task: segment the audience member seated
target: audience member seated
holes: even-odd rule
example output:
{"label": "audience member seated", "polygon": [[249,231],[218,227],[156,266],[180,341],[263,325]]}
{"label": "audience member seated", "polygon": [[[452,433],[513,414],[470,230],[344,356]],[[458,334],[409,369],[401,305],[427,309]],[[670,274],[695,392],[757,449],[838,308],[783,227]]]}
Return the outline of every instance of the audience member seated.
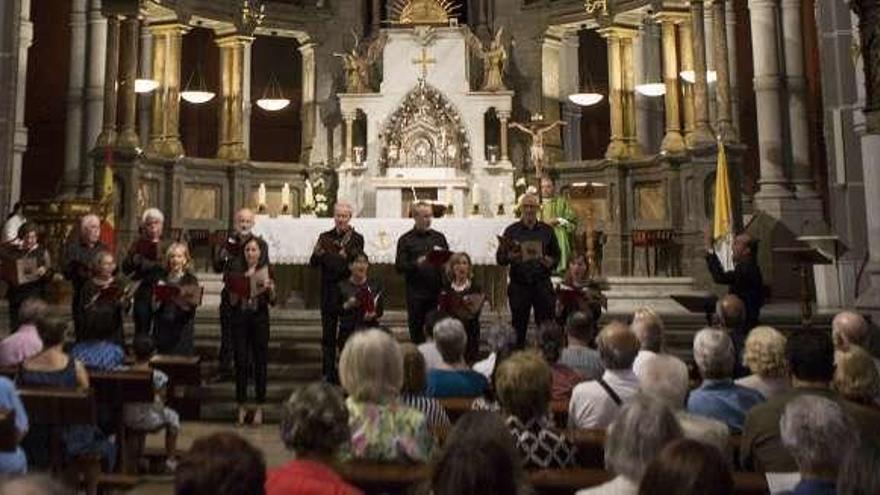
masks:
{"label": "audience member seated", "polygon": [[341,447],[349,441],[350,436],[348,411],[340,390],[335,386],[322,382],[313,382],[294,391],[284,405],[281,423],[281,438],[286,447],[294,454],[295,459],[267,473],[266,495],[362,495],[359,490],[347,484],[331,467],[336,461]]}
{"label": "audience member seated", "polygon": [[65,485],[45,474],[30,474],[26,475],[7,478],[0,480],[0,495],[70,495],[70,489]]}
{"label": "audience member seated", "polygon": [[689,389],[688,378],[682,379],[676,371],[678,364],[673,356],[665,355],[658,355],[656,359],[650,360],[644,364],[640,381],[641,388],[644,393],[662,402],[673,411],[682,429],[684,437],[699,441],[714,446],[727,457],[730,457],[729,436],[729,430],[726,424],[718,420],[690,413],[684,409],[685,402]]}
{"label": "audience member seated", "polygon": [[439,321],[449,317],[439,310],[432,310],[427,313],[423,327],[426,341],[418,345],[418,349],[423,355],[426,365],[426,369],[429,370],[436,368],[442,363],[442,359],[433,338],[434,327]]}
{"label": "audience member seated", "polygon": [[15,431],[3,430],[4,436],[14,434],[15,448],[10,451],[0,451],[0,475],[18,475],[27,473],[27,459],[22,448],[18,445],[27,433],[29,428],[28,417],[12,381],[5,377],[0,377],[0,410],[4,420],[8,419],[8,415],[15,415],[11,425]]}
{"label": "audience member seated", "polygon": [[544,359],[550,366],[552,373],[552,401],[569,401],[574,387],[579,383],[585,381],[585,377],[570,367],[559,362],[560,355],[564,344],[564,336],[558,325],[552,319],[540,324],[540,346]]}
{"label": "audience member seated", "polygon": [[841,462],[837,483],[837,495],[863,495],[880,493],[880,446],[870,441],[861,441],[848,451]]}
{"label": "audience member seated", "polygon": [[813,395],[804,395],[787,402],[780,423],[780,432],[783,445],[787,448],[796,461],[801,478],[791,495],[834,495],[836,491],[836,482],[841,461],[847,450],[857,443],[858,437],[852,425],[840,405],[826,398]]}
{"label": "audience member seated", "polygon": [[[65,322],[52,318],[47,320],[38,327],[44,348],[40,353],[24,361],[18,375],[18,385],[25,387],[40,387],[89,389],[89,379],[85,366],[63,351],[64,338],[67,328]],[[116,450],[115,445],[94,425],[72,425],[65,428],[61,434],[64,451],[68,459],[82,454],[91,453],[100,454],[106,470],[112,469]],[[44,466],[48,463],[48,431],[35,425],[30,433],[23,442],[29,458],[33,464]]]}
{"label": "audience member seated", "polygon": [[351,432],[350,456],[359,459],[388,462],[427,462],[433,447],[433,440],[424,414],[400,403],[398,396],[403,384],[403,359],[397,342],[386,332],[375,329],[355,333],[347,342],[340,357],[340,378],[342,386],[349,394],[346,403],[349,413],[349,424]]}
{"label": "audience member seated", "polygon": [[639,349],[639,342],[626,325],[618,321],[614,321],[605,326],[597,336],[597,347],[605,371],[599,379],[582,383],[574,388],[569,406],[568,418],[570,427],[589,429],[594,428],[607,428],[618,413],[622,405],[638,392],[639,386],[638,379],[632,370],[632,365]]}
{"label": "audience member seated", "polygon": [[463,358],[467,343],[467,337],[463,324],[458,319],[446,318],[437,323],[434,327],[434,341],[442,358],[442,362],[438,367],[428,371],[427,380],[427,395],[433,397],[474,397],[482,395],[488,386],[488,381],[483,375],[470,369]]}
{"label": "audience member seated", "polygon": [[838,402],[857,427],[860,435],[874,442],[878,442],[878,425],[880,421],[880,412],[846,401],[833,392],[830,387],[834,372],[834,348],[831,337],[826,332],[802,330],[789,335],[786,344],[786,360],[792,383],[792,390],[772,398],[749,411],[745,422],[740,450],[741,465],[746,468],[753,468],[760,472],[793,472],[798,470],[793,458],[783,445],[780,438],[780,419],[786,404],[795,398],[804,395],[818,395]]}
{"label": "audience member seated", "polygon": [[521,466],[521,459],[507,429],[498,414],[482,411],[468,412],[458,419],[443,448],[432,461],[429,485],[423,492],[433,495],[487,495],[491,494],[518,495],[526,495],[532,492],[526,488],[525,476]]}
{"label": "audience member seated", "polygon": [[595,487],[578,491],[576,495],[633,495],[638,493],[639,485],[646,469],[666,444],[680,438],[682,434],[680,426],[671,411],[660,402],[644,395],[637,395],[623,406],[608,429],[605,444],[605,459],[606,469],[616,476],[611,481]]}
{"label": "audience member seated", "polygon": [[119,368],[124,364],[125,352],[117,340],[118,332],[117,326],[111,317],[84,318],[83,339],[72,347],[70,351],[72,357],[85,365],[88,369],[102,371],[114,370]]}
{"label": "audience member seated", "polygon": [[0,341],[0,366],[17,366],[26,359],[42,351],[43,344],[39,337],[38,323],[48,315],[48,304],[40,298],[29,298],[22,303],[19,312],[19,327],[15,332]]}
{"label": "audience member seated", "polygon": [[744,367],[740,358],[744,347],[747,336],[750,332],[745,303],[741,298],[734,294],[726,294],[717,301],[716,306],[715,322],[718,328],[724,331],[730,335],[734,345],[736,359],[734,369],[734,377],[739,378],[748,374],[749,370]]}
{"label": "audience member seated", "polygon": [[[642,367],[648,362],[664,352],[664,334],[665,328],[661,317],[650,308],[644,307],[635,312],[630,328],[640,342],[640,349],[633,364],[633,372],[641,379]],[[687,365],[678,358],[674,358],[677,364],[674,372],[678,374],[678,378],[688,379]]]}
{"label": "audience member seated", "polygon": [[855,403],[874,408],[879,408],[877,399],[880,394],[880,377],[874,364],[873,358],[861,347],[854,345],[850,345],[847,351],[836,351],[835,356],[836,367],[833,382],[833,389],[844,398]]}
{"label": "audience member seated", "polygon": [[127,428],[140,432],[153,433],[165,429],[165,444],[166,466],[169,471],[173,471],[178,464],[177,453],[177,441],[180,425],[178,413],[165,405],[165,396],[169,380],[168,376],[160,370],[153,370],[150,363],[155,351],[155,347],[149,335],[141,335],[134,339],[133,348],[136,361],[131,370],[152,371],[153,385],[156,397],[154,401],[142,403],[124,403],[123,413],[124,423]]}
{"label": "audience member seated", "polygon": [[572,467],[574,463],[574,448],[565,435],[553,429],[550,424],[549,415],[552,376],[551,369],[538,353],[533,351],[519,351],[499,365],[496,378],[497,396],[508,427],[527,468],[557,468]]}
{"label": "audience member seated", "polygon": [[689,439],[680,439],[672,442],[664,447],[647,468],[642,478],[639,489],[639,495],[671,494],[680,495],[734,495],[734,482],[728,461],[713,446]]}
{"label": "audience member seated", "polygon": [[730,336],[722,330],[706,328],[696,334],[693,344],[694,358],[703,380],[701,386],[691,392],[687,402],[687,410],[692,413],[724,422],[735,435],[741,433],[746,414],[754,406],[764,401],[764,396],[758,391],[740,386],[734,383],[733,374],[735,358],[733,343]]}
{"label": "audience member seated", "polygon": [[[847,350],[850,345],[856,345],[868,350],[869,348],[871,333],[870,328],[866,320],[860,314],[849,311],[845,311],[836,315],[832,322],[832,332],[835,348],[838,350]],[[873,358],[875,365],[880,372],[880,359]]]}
{"label": "audience member seated", "polygon": [[789,379],[786,373],[785,360],[785,352],[786,338],[779,332],[770,326],[760,326],[751,330],[746,340],[742,359],[745,366],[750,370],[752,374],[736,380],[736,384],[759,392],[767,399],[788,391],[791,387]]}
{"label": "audience member seated", "polygon": [[566,322],[567,345],[563,350],[559,362],[572,368],[584,376],[586,380],[594,380],[600,378],[604,372],[601,360],[597,351],[589,347],[589,342],[593,341],[595,324],[590,313],[577,311],[570,314]]}
{"label": "audience member seated", "polygon": [[422,412],[428,421],[428,426],[431,432],[451,429],[451,422],[444,408],[436,399],[426,396],[425,392],[427,380],[426,375],[426,364],[422,355],[414,344],[407,343],[400,346],[403,357],[403,365],[404,375],[401,393],[401,403]]}
{"label": "audience member seated", "polygon": [[195,440],[187,453],[181,460],[174,481],[175,495],[265,495],[266,466],[262,452],[238,435],[230,432],[220,432]]}
{"label": "audience member seated", "polygon": [[484,359],[473,364],[472,369],[483,375],[490,381],[497,366],[502,361],[511,355],[516,349],[516,336],[513,327],[506,323],[501,321],[497,321],[482,331],[482,335],[485,340],[489,350],[489,355]]}

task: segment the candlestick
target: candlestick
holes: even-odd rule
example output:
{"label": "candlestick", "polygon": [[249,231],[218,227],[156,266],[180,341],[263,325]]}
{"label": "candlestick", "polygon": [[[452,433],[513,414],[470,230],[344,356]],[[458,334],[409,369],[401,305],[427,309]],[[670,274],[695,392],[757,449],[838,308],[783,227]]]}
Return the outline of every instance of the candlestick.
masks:
{"label": "candlestick", "polygon": [[290,188],[289,183],[284,182],[282,189],[282,207],[290,207]]}
{"label": "candlestick", "polygon": [[258,206],[264,206],[266,205],[266,201],[267,195],[265,183],[261,183],[259,184],[258,193]]}

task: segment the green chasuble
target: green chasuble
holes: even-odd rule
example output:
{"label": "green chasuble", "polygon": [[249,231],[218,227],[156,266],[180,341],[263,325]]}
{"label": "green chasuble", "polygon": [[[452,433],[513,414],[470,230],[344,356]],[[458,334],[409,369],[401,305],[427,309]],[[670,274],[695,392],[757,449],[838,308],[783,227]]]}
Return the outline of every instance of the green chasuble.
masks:
{"label": "green chasuble", "polygon": [[560,260],[554,272],[562,275],[565,271],[572,252],[572,236],[577,229],[577,218],[576,214],[569,203],[564,197],[557,196],[552,198],[544,198],[541,210],[541,220],[547,223],[551,223],[554,218],[560,222],[554,228],[554,230],[561,254]]}

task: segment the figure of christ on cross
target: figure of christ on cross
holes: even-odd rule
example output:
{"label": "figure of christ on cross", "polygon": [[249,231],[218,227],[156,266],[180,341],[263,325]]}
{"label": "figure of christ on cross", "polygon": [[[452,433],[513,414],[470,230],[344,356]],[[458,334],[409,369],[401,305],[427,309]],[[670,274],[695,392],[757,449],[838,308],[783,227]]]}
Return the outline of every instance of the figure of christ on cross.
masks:
{"label": "figure of christ on cross", "polygon": [[536,178],[543,177],[544,153],[544,134],[559,126],[565,126],[566,122],[562,121],[558,121],[548,124],[544,122],[543,118],[537,119],[533,118],[531,121],[525,124],[514,122],[509,123],[509,127],[519,130],[530,136],[531,140],[530,149],[530,160],[535,169]]}
{"label": "figure of christ on cross", "polygon": [[419,80],[423,82],[426,80],[427,74],[428,66],[436,63],[436,59],[428,56],[426,47],[422,47],[421,54],[419,58],[412,59],[412,63],[420,66],[420,70],[421,74]]}

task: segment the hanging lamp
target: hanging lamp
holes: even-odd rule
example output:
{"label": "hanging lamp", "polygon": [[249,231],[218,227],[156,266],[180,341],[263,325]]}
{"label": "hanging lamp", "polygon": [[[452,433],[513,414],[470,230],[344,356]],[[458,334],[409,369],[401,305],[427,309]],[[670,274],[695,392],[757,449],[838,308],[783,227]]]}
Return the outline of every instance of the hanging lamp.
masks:
{"label": "hanging lamp", "polygon": [[588,64],[584,64],[585,71],[584,74],[585,83],[581,92],[569,95],[568,98],[574,104],[584,107],[592,106],[602,101],[605,95],[594,91],[595,86],[592,81],[590,70]]}
{"label": "hanging lamp", "polygon": [[269,112],[279,111],[285,108],[290,104],[290,100],[284,97],[283,91],[277,78],[273,72],[270,76],[269,82],[264,90],[261,98],[256,101],[257,106]]}
{"label": "hanging lamp", "polygon": [[153,79],[139,78],[135,80],[135,93],[142,94],[150,93],[155,90],[159,86],[159,82]]}
{"label": "hanging lamp", "polygon": [[[695,84],[695,71],[691,70],[687,70],[685,71],[681,71],[679,75],[686,82],[691,84]],[[717,72],[713,70],[708,70],[706,74],[707,83],[711,84],[717,81]]]}
{"label": "hanging lamp", "polygon": [[[186,85],[179,95],[184,100],[193,104],[202,104],[211,100],[215,97],[215,93],[208,90],[201,69],[201,64],[197,64],[195,70],[191,73]],[[195,78],[195,86],[193,83]]]}

